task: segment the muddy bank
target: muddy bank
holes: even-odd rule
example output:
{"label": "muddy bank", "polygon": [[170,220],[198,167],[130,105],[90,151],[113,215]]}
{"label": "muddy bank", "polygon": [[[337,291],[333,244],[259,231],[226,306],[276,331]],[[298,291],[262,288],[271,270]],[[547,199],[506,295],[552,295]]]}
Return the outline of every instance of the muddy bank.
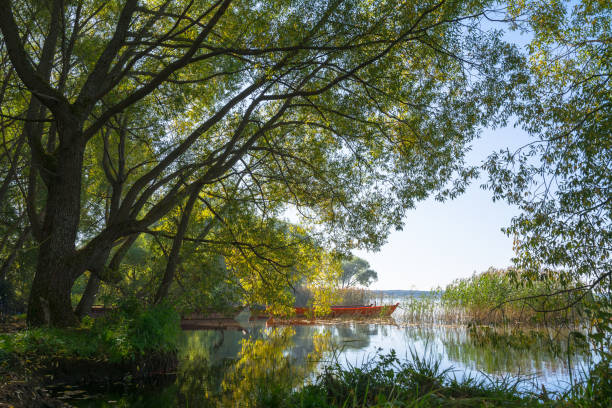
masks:
{"label": "muddy bank", "polygon": [[117,362],[101,361],[93,359],[77,358],[58,358],[34,362],[21,360],[16,355],[6,356],[0,363],[0,407],[31,408],[45,407],[54,408],[62,408],[72,406],[54,397],[54,393],[49,391],[59,385],[66,384],[87,386],[92,385],[102,386],[119,383],[124,384],[153,384],[164,386],[174,382],[178,361],[177,352],[171,352],[141,356],[132,360]]}
{"label": "muddy bank", "polygon": [[52,396],[50,392],[39,382],[22,380],[12,380],[4,384],[0,385],[0,408],[10,407],[19,408],[68,408],[72,406]]}
{"label": "muddy bank", "polygon": [[42,377],[31,372],[29,367],[15,356],[11,355],[0,356],[0,408],[10,407],[19,408],[66,408],[72,406],[54,398],[46,388]]}
{"label": "muddy bank", "polygon": [[26,323],[25,318],[17,318],[13,316],[0,316],[0,334],[14,333],[19,331],[26,330]]}
{"label": "muddy bank", "polygon": [[102,384],[118,382],[141,382],[154,381],[158,377],[172,376],[176,371],[178,364],[177,352],[172,352],[141,356],[132,360],[115,362],[78,358],[61,358],[46,362],[42,369],[36,371],[38,375],[44,377],[47,384],[57,383],[82,384]]}
{"label": "muddy bank", "polygon": [[238,322],[232,318],[207,318],[199,319],[195,318],[193,319],[181,319],[180,325],[182,330],[223,330],[230,329],[241,330],[242,328],[239,322]]}

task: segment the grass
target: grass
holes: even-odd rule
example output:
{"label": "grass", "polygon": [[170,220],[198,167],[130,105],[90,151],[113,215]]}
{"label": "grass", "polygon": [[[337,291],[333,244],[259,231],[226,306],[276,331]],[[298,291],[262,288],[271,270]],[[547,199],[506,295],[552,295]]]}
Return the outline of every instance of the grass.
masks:
{"label": "grass", "polygon": [[45,328],[28,329],[0,335],[0,405],[20,407],[41,406],[60,406],[59,401],[53,399],[44,387],[47,382],[55,380],[58,376],[65,381],[77,383],[97,381],[129,381],[134,378],[145,377],[175,365],[179,331],[179,316],[174,310],[166,306],[158,306],[145,310],[135,302],[126,302],[120,307],[104,316],[94,320],[90,318],[84,319],[80,327],[67,329]]}
{"label": "grass", "polygon": [[36,328],[9,334],[0,334],[0,349],[4,355],[13,354],[27,360],[47,360],[57,358],[83,358],[114,362],[132,360],[151,352],[169,352],[176,351],[179,331],[179,315],[167,306],[158,306],[145,310],[141,308],[134,302],[127,302],[116,310],[98,319],[84,318],[80,327],[64,329],[54,328]]}
{"label": "grass", "polygon": [[585,384],[571,392],[560,394],[548,393],[543,387],[541,392],[527,392],[523,386],[527,379],[508,376],[478,378],[471,376],[457,378],[452,369],[442,369],[439,360],[429,357],[421,357],[413,352],[410,360],[402,361],[392,352],[386,355],[380,355],[360,366],[342,365],[336,362],[326,366],[314,382],[296,390],[276,386],[272,383],[263,384],[252,394],[253,400],[240,406],[258,408],[262,407],[273,408],[373,408],[394,407],[399,408],[464,407],[608,407],[612,402],[610,390],[600,390],[596,384]]}
{"label": "grass", "polygon": [[311,397],[303,398],[304,394],[327,395],[324,407],[418,407],[451,406],[493,404],[497,402],[514,403],[507,406],[522,406],[531,399],[517,391],[517,384],[492,379],[479,381],[471,377],[459,380],[453,375],[452,368],[442,369],[439,360],[419,356],[413,352],[410,360],[401,362],[392,351],[389,355],[381,355],[359,367],[353,366],[344,367],[337,363],[326,367],[314,385],[305,388],[292,396],[294,402],[307,400]]}

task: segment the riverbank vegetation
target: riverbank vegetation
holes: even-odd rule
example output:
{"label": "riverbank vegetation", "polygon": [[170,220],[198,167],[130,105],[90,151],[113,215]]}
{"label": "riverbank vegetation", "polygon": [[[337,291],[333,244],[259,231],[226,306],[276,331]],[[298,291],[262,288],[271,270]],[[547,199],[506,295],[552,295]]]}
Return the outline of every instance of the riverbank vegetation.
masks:
{"label": "riverbank vegetation", "polygon": [[[244,408],[329,408],[440,407],[526,407],[607,408],[612,400],[600,377],[592,376],[582,378],[569,389],[562,391],[552,391],[538,385],[528,376],[475,376],[442,367],[440,361],[430,355],[413,354],[406,360],[401,359],[393,352],[368,358],[357,366],[337,360],[325,362],[322,368],[304,384],[303,379],[318,362],[325,347],[315,347],[306,365],[296,364],[282,354],[286,349],[286,341],[292,337],[291,329],[280,331],[272,331],[265,340],[247,341],[242,347],[237,360],[228,367],[228,362],[213,364],[213,356],[205,353],[198,342],[178,371],[174,386],[160,390],[153,387],[137,396],[131,396],[129,387],[117,392],[116,404],[129,406],[133,403],[146,404],[161,403],[165,406],[189,406],[222,407],[234,406],[237,400]],[[85,407],[104,406],[93,403],[80,403]],[[325,344],[325,338],[320,342],[315,339],[315,343]],[[204,403],[201,395],[207,396]]]}
{"label": "riverbank vegetation", "polygon": [[491,377],[479,380],[470,376],[456,376],[452,369],[441,369],[440,362],[430,357],[417,355],[413,353],[409,361],[402,361],[392,352],[366,362],[359,366],[331,365],[326,367],[314,383],[297,392],[291,393],[286,403],[271,403],[278,397],[273,397],[259,406],[294,407],[349,407],[353,408],[370,407],[451,407],[464,406],[519,407],[606,407],[612,400],[610,394],[602,394],[601,384],[595,383],[593,378],[565,393],[548,393],[544,388],[539,392],[528,392],[521,386],[529,380],[510,377]]}
{"label": "riverbank vegetation", "polygon": [[401,312],[396,315],[399,320],[408,323],[425,323],[516,326],[533,326],[579,328],[585,328],[591,325],[589,310],[596,301],[590,291],[566,290],[568,283],[558,280],[553,273],[545,280],[533,282],[522,279],[523,272],[514,268],[498,269],[491,267],[486,271],[474,274],[470,277],[456,280],[444,288],[439,288],[424,295],[409,297],[402,302]]}
{"label": "riverbank vegetation", "polygon": [[[583,373],[572,381],[572,386],[560,391],[547,390],[528,375],[484,375],[468,374],[443,365],[434,351],[427,347],[420,353],[409,347],[406,357],[400,358],[393,350],[386,354],[376,353],[353,363],[343,358],[338,352],[351,344],[338,344],[328,331],[319,332],[302,343],[297,336],[293,327],[267,329],[258,339],[242,339],[237,357],[233,362],[215,359],[214,353],[220,346],[223,335],[203,332],[202,336],[214,337],[203,343],[198,335],[182,350],[190,357],[182,359],[187,363],[179,369],[179,377],[180,399],[184,405],[198,406],[202,394],[209,395],[209,406],[232,406],[237,400],[245,407],[257,408],[292,407],[314,408],[359,407],[454,407],[458,406],[543,407],[607,407],[612,400],[610,377],[603,377],[598,373]],[[488,332],[470,333],[470,343],[461,347],[473,347],[479,352],[490,349],[491,343],[484,347],[482,342],[495,342],[490,353],[499,357],[516,347],[517,360],[532,347],[540,351],[548,346],[555,348],[559,343],[550,340],[540,333],[528,336],[519,331],[513,335],[488,336]],[[303,363],[294,360],[293,348],[309,352]],[[218,373],[207,376],[193,376],[188,372],[207,370]],[[570,350],[573,359],[578,348]],[[353,333],[347,337],[352,340],[358,335]],[[563,354],[566,350],[549,350]],[[201,347],[210,343],[212,348]],[[442,342],[450,340],[441,337]]]}
{"label": "riverbank vegetation", "polygon": [[127,301],[104,315],[95,319],[87,317],[76,328],[33,328],[0,335],[0,395],[6,403],[16,407],[53,406],[68,406],[51,397],[45,386],[52,383],[89,384],[106,384],[119,381],[126,383],[148,380],[153,376],[175,371],[178,364],[177,353],[179,326],[179,317],[175,310],[165,305],[144,309],[136,301]]}
{"label": "riverbank vegetation", "polygon": [[514,325],[584,327],[589,325],[586,308],[594,301],[590,293],[564,290],[567,286],[552,275],[546,280],[534,282],[525,281],[521,278],[522,272],[513,268],[503,269],[490,268],[486,271],[475,274],[468,278],[457,279],[452,283],[425,296],[408,298],[403,305],[403,313],[397,317],[408,322],[436,322],[441,323],[483,325],[491,324],[498,325]]}
{"label": "riverbank vegetation", "polygon": [[135,301],[124,303],[117,308],[96,319],[85,318],[79,327],[70,329],[50,328],[34,328],[9,334],[0,335],[1,350],[6,353],[14,353],[30,361],[36,361],[42,358],[49,360],[37,362],[52,364],[55,359],[90,358],[100,361],[117,362],[129,360],[136,360],[148,354],[175,353],[179,328],[179,317],[175,310],[167,306],[161,305],[144,309]]}
{"label": "riverbank vegetation", "polygon": [[490,268],[488,270],[465,279],[458,279],[446,287],[441,293],[440,300],[444,307],[462,310],[474,324],[486,324],[491,323],[559,325],[563,324],[577,326],[581,325],[586,319],[584,307],[589,300],[588,294],[577,291],[564,291],[567,286],[567,282],[562,282],[553,274],[545,280],[534,282],[522,279],[522,271],[511,268],[505,270]]}
{"label": "riverbank vegetation", "polygon": [[[206,311],[235,311],[242,305],[266,307],[273,314],[290,314],[300,286],[308,290],[315,313],[324,314],[332,302],[365,303],[365,292],[347,290],[339,297],[336,286],[372,282],[376,273],[348,256],[353,249],[379,250],[393,229],[402,229],[405,213],[430,196],[441,201],[459,196],[480,171],[489,176],[483,187],[521,211],[504,231],[514,239],[514,268],[502,271],[493,270],[456,282],[432,298],[413,298],[405,308],[405,321],[585,327],[587,339],[601,362],[593,368],[593,384],[609,385],[610,372],[612,333],[612,248],[610,56],[611,8],[609,2],[588,0],[574,2],[508,1],[498,10],[488,1],[323,1],[319,0],[119,1],[59,0],[40,2],[13,0],[3,3],[0,24],[0,317],[25,313],[28,331],[2,336],[2,353],[23,359],[80,358],[117,362],[157,353],[174,353],[177,315]],[[519,150],[494,152],[479,169],[465,158],[480,133],[512,123],[523,128],[532,140]],[[503,29],[526,33],[527,48],[507,42]],[[95,303],[117,309],[94,321],[87,317]],[[333,390],[322,381],[312,394]],[[136,299],[132,306],[121,306],[126,298]],[[416,383],[405,383],[409,394]]]}

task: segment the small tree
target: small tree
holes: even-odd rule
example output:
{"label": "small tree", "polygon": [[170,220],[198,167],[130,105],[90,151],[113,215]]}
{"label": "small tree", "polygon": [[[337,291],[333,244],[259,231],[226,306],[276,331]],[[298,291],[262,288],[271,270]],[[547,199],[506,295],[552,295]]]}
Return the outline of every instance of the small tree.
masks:
{"label": "small tree", "polygon": [[377,272],[370,268],[370,264],[365,260],[353,255],[350,259],[342,263],[342,272],[340,276],[340,284],[342,289],[358,285],[361,285],[366,287],[377,280],[378,278]]}

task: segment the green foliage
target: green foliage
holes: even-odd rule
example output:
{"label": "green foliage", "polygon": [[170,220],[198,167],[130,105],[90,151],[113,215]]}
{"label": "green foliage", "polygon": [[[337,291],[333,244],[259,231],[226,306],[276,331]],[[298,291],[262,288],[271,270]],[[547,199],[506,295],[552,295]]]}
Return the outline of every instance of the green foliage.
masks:
{"label": "green foliage", "polygon": [[176,351],[177,340],[180,329],[178,315],[172,308],[161,305],[144,310],[135,302],[127,302],[118,309],[96,319],[84,318],[81,327],[69,329],[49,328],[35,328],[12,334],[5,334],[0,336],[0,348],[6,352],[14,353],[25,359],[40,361],[67,358],[82,358],[116,362],[129,361],[149,353],[162,353]]}
{"label": "green foliage", "polygon": [[[217,254],[223,251],[232,280],[246,287],[252,301],[269,300],[288,305],[294,276],[312,272],[318,282],[326,280],[311,264],[298,262],[292,275],[290,261],[312,255],[300,249],[292,255],[285,250],[294,234],[279,234],[277,221],[286,209],[296,209],[309,228],[297,235],[317,236],[326,248],[379,248],[392,229],[402,227],[404,213],[433,193],[440,201],[461,193],[476,171],[464,163],[465,152],[484,126],[505,122],[504,99],[514,92],[508,81],[518,66],[517,49],[502,42],[502,34],[480,23],[489,1],[324,1],[320,0],[111,2],[30,2],[14,0],[7,3],[0,21],[0,76],[2,80],[2,168],[16,161],[16,174],[1,173],[10,186],[11,200],[2,199],[2,206],[20,210],[10,216],[11,228],[31,223],[33,239],[38,245],[36,295],[29,310],[31,323],[44,324],[43,299],[51,303],[52,324],[74,324],[68,291],[75,278],[90,270],[112,284],[132,273],[132,268],[106,268],[118,247],[136,234],[152,234],[165,248],[176,233],[188,197],[197,197],[195,228],[183,240],[211,245]],[[49,273],[65,280],[62,290],[44,284]],[[210,238],[205,225],[213,218],[222,225]],[[316,291],[321,310],[333,295],[324,291]],[[159,282],[163,267],[145,271]],[[15,248],[19,236],[12,232],[8,247]],[[213,214],[197,219],[204,207]],[[43,219],[52,223],[41,229],[38,224]],[[269,245],[278,237],[283,245]]]}
{"label": "green foliage", "polygon": [[452,369],[441,369],[439,360],[428,357],[421,357],[412,352],[411,361],[401,361],[392,350],[388,355],[380,355],[358,366],[343,366],[336,362],[326,367],[314,384],[301,389],[292,396],[291,403],[284,406],[310,407],[310,401],[317,401],[323,407],[344,407],[348,408],[369,407],[433,407],[460,406],[525,406],[536,405],[536,399],[517,391],[521,380],[503,379],[486,379],[478,381],[468,376],[461,380],[451,375]]}
{"label": "green foliage", "polygon": [[532,136],[532,142],[515,152],[506,151],[492,155],[486,166],[490,173],[490,186],[496,199],[504,199],[520,208],[521,213],[506,231],[511,236],[516,237],[517,265],[530,274],[530,279],[546,279],[542,275],[552,268],[561,281],[578,277],[587,281],[595,281],[609,291],[611,225],[612,221],[610,162],[612,158],[612,143],[609,133],[611,123],[610,84],[612,43],[610,37],[612,18],[611,2],[586,1],[571,2],[510,1],[510,11],[519,18],[517,27],[531,32],[533,37],[528,47],[528,68],[531,74],[528,81],[516,85],[523,95],[516,106],[518,123]]}
{"label": "green foliage", "polygon": [[581,407],[606,408],[612,405],[612,369],[609,358],[604,358],[592,367],[588,375],[587,380],[572,389],[571,398],[576,402],[576,406]]}
{"label": "green foliage", "polygon": [[562,291],[565,286],[554,275],[544,281],[531,282],[520,280],[521,272],[511,268],[504,270],[490,268],[486,272],[475,274],[470,278],[458,279],[447,286],[440,296],[443,307],[456,307],[465,311],[474,323],[492,323],[496,322],[509,323],[527,322],[537,324],[556,324],[567,323],[571,325],[581,324],[585,320],[583,309],[585,303],[579,293],[569,292],[554,293]]}
{"label": "green foliage", "polygon": [[0,322],[4,321],[9,315],[13,315],[23,310],[23,304],[15,298],[15,292],[11,282],[4,279],[0,279]]}
{"label": "green foliage", "polygon": [[485,166],[490,175],[488,186],[494,193],[494,199],[502,199],[518,207],[521,212],[506,230],[507,234],[515,238],[515,265],[525,272],[522,277],[530,282],[547,281],[551,276],[567,290],[575,290],[578,297],[589,291],[592,297],[585,305],[595,336],[593,345],[603,360],[610,362],[612,291],[612,266],[610,249],[612,245],[612,180],[610,164],[612,160],[612,106],[610,102],[612,66],[612,3],[608,1],[586,0],[572,2],[529,0],[509,0],[509,13],[514,19],[514,28],[531,34],[527,50],[526,67],[529,74],[517,81],[516,88],[520,96],[513,107],[519,125],[533,137],[528,144],[513,152],[506,150],[491,155]]}
{"label": "green foliage", "polygon": [[357,285],[365,286],[366,287],[378,279],[377,272],[371,269],[369,263],[365,260],[353,255],[350,258],[342,262],[342,272],[340,276],[340,284],[342,288],[348,288]]}

